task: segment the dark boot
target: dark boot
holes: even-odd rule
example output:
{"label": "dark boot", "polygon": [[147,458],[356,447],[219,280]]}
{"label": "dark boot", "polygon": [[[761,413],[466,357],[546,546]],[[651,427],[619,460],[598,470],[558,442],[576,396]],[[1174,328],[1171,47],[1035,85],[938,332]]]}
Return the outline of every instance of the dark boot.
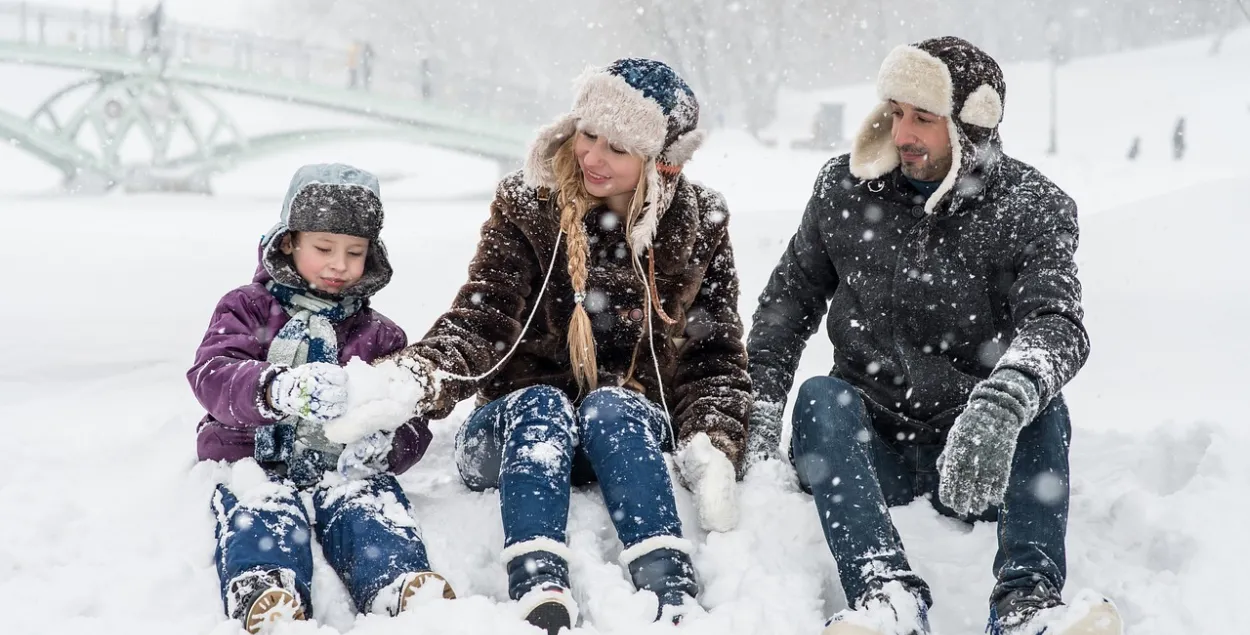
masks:
{"label": "dark boot", "polygon": [[[655,620],[667,619],[675,624],[680,623],[690,609],[698,606],[695,599],[699,591],[699,587],[695,571],[688,552],[675,548],[660,547],[630,558],[629,549],[621,556],[625,560],[635,587],[639,590],[651,591],[657,595],[659,603]],[[637,546],[646,545],[647,540]]]}
{"label": "dark boot", "polygon": [[[1064,604],[1059,593],[1044,582],[1031,589],[1018,589],[1010,592],[990,606],[990,616],[986,632],[992,635],[1038,635],[1042,633],[1058,635],[1121,635],[1123,627],[1115,605],[1109,599],[1092,592],[1083,593],[1074,599],[1072,606]],[[1081,618],[1068,618],[1072,610],[1080,611]],[[1057,623],[1066,625],[1058,630],[1050,627]]]}
{"label": "dark boot", "polygon": [[571,629],[577,622],[578,611],[569,588],[568,564],[566,558],[554,551],[564,552],[563,546],[552,543],[553,551],[538,550],[524,551],[528,543],[521,543],[504,552],[509,559],[506,565],[509,583],[509,596],[518,602],[523,620],[543,630],[549,635],[558,635],[561,629]]}

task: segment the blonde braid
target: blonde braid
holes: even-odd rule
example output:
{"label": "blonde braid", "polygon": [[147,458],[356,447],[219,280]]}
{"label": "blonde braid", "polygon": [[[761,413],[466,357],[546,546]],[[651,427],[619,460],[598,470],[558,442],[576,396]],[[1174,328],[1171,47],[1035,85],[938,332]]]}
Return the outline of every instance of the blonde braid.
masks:
{"label": "blonde braid", "polygon": [[566,237],[566,247],[569,273],[576,301],[569,324],[567,337],[570,359],[574,378],[582,392],[594,391],[598,386],[598,372],[595,341],[590,318],[584,306],[588,272],[589,245],[584,224],[585,216],[596,200],[586,192],[574,152],[575,135],[561,146],[553,158],[553,166],[558,182],[558,195],[557,202],[561,210],[560,225]]}

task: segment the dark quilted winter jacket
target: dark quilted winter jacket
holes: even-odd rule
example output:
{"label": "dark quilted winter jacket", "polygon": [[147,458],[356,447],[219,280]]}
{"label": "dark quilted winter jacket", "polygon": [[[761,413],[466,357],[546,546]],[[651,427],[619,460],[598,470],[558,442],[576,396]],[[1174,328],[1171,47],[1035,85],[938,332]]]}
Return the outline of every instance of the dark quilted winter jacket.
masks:
{"label": "dark quilted winter jacket", "polygon": [[[741,320],[737,312],[739,287],[728,231],[728,211],[720,194],[680,177],[672,204],[661,215],[654,243],[658,291],[665,312],[677,323],[667,327],[654,312],[652,318],[665,395],[679,441],[704,430],[737,467],[742,463],[751,395]],[[541,201],[537,189],[525,186],[519,171],[502,180],[465,282],[447,313],[440,317],[423,339],[399,353],[428,359],[440,369],[465,376],[480,375],[497,363],[516,339],[542,285],[557,237],[559,213],[554,194]],[[626,384],[644,392],[656,405],[662,402],[646,331],[644,283],[632,267],[624,227],[605,207],[588,213],[585,222],[590,245],[586,307],[592,318],[601,387],[621,384],[633,364],[633,382]],[[445,416],[456,403],[477,392],[482,403],[532,385],[551,384],[577,400],[580,394],[571,374],[566,331],[574,305],[565,249],[561,243],[549,285],[538,306],[538,312],[515,355],[486,382],[444,381],[433,417]]]}
{"label": "dark quilted winter jacket", "polygon": [[896,169],[878,179],[858,180],[848,169],[849,154],[832,159],[821,172],[801,222],[761,296],[748,342],[756,398],[752,444],[777,441],[784,407],[804,345],[828,310],[827,333],[835,347],[832,374],[856,385],[874,410],[881,434],[923,443],[939,442],[962,407],[975,383],[1000,367],[1016,368],[1038,380],[1043,406],[1077,373],[1088,356],[1089,340],[1082,322],[1081,291],[1073,258],[1079,240],[1075,202],[1031,166],[1007,157],[984,163],[984,169],[961,182],[955,199],[926,216],[924,199]]}

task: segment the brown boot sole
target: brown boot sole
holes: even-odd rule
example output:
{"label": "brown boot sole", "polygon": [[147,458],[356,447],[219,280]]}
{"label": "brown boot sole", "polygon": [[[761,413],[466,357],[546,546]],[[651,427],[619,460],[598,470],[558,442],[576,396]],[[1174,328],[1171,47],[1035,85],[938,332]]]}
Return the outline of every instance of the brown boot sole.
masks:
{"label": "brown boot sole", "polygon": [[1104,603],[1091,607],[1087,615],[1066,629],[1059,632],[1059,635],[1122,635],[1123,631],[1122,621],[1113,604],[1104,601]]}
{"label": "brown boot sole", "polygon": [[305,612],[299,600],[287,590],[275,587],[264,592],[253,602],[244,620],[244,626],[246,630],[254,635],[265,632],[272,628],[276,623],[289,620],[305,620]]}
{"label": "brown boot sole", "polygon": [[563,604],[555,600],[548,600],[537,605],[526,614],[525,621],[543,631],[548,635],[558,635],[561,629],[572,629],[571,617],[567,607]]}
{"label": "brown boot sole", "polygon": [[417,594],[418,590],[427,584],[440,584],[443,586],[442,597],[449,600],[457,598],[451,586],[443,577],[436,573],[430,572],[423,572],[415,576],[401,591],[398,610],[402,612],[408,608],[409,601]]}

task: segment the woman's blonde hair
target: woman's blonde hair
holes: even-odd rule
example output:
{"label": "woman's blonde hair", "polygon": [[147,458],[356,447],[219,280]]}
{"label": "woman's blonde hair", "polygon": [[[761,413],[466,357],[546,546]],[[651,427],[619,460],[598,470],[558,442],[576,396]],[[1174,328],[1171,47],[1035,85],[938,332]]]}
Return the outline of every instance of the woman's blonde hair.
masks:
{"label": "woman's blonde hair", "polygon": [[[603,200],[589,194],[585,189],[583,176],[573,149],[579,133],[575,133],[558,148],[552,159],[552,165],[557,184],[557,204],[560,210],[560,226],[565,236],[569,273],[575,297],[575,304],[568,328],[567,340],[574,378],[582,392],[586,392],[598,388],[598,371],[594,338],[590,318],[584,306],[588,271],[589,245],[584,222],[586,213],[601,204]],[[647,179],[642,175],[632,197],[625,222],[625,234],[630,237],[634,223],[640,215],[646,199]]]}

